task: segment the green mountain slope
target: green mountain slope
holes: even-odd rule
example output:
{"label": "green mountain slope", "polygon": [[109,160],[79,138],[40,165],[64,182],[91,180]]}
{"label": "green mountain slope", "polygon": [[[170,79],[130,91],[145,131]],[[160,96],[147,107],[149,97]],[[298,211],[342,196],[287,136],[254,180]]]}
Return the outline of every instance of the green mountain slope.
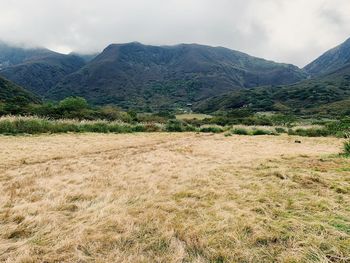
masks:
{"label": "green mountain slope", "polygon": [[306,80],[292,85],[268,87],[261,87],[254,89],[240,90],[203,101],[195,105],[195,110],[201,112],[206,112],[225,111],[244,107],[249,108],[256,112],[261,111],[275,111],[302,114],[324,114],[329,115],[350,114],[350,63],[342,68],[332,73],[316,79]]}
{"label": "green mountain slope", "polygon": [[304,70],[308,73],[313,76],[318,76],[331,73],[342,68],[350,63],[350,38],[340,45],[328,51],[305,67]]}
{"label": "green mountain slope", "polygon": [[74,55],[64,55],[45,49],[28,49],[10,46],[0,42],[0,74],[19,85],[39,95],[42,95],[55,85],[66,76],[76,71],[85,65],[84,59]]}
{"label": "green mountain slope", "polygon": [[52,99],[61,99],[69,95],[83,96],[90,102],[94,104],[115,104],[125,108],[142,108],[146,107],[157,108],[164,107],[168,108],[180,106],[241,88],[247,88],[264,85],[273,85],[294,83],[305,78],[305,74],[298,68],[292,65],[276,63],[253,57],[243,53],[219,47],[215,48],[201,45],[153,46],[148,46],[137,43],[115,44],[108,47],[98,56],[81,69],[67,77],[47,93],[46,97]]}
{"label": "green mountain slope", "polygon": [[47,55],[50,52],[46,49],[38,48],[24,48],[20,47],[12,46],[0,41],[0,70],[5,68],[11,66],[17,65],[38,57]]}
{"label": "green mountain slope", "polygon": [[30,92],[20,87],[0,76],[0,103],[11,103],[15,104],[22,103],[20,104],[36,103],[40,103],[41,101],[39,98]]}

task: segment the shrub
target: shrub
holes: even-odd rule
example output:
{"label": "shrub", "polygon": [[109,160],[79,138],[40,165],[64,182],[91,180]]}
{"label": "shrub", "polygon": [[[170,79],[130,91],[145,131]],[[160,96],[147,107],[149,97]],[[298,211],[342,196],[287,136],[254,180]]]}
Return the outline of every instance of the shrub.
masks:
{"label": "shrub", "polygon": [[350,140],[349,140],[345,142],[344,143],[344,151],[345,155],[350,156]]}
{"label": "shrub", "polygon": [[287,130],[283,128],[279,127],[276,127],[275,130],[277,133],[287,133]]}
{"label": "shrub", "polygon": [[183,122],[178,120],[169,120],[166,125],[166,131],[171,132],[182,132],[183,130]]}
{"label": "shrub", "polygon": [[160,132],[162,129],[163,128],[159,125],[157,125],[153,123],[148,123],[144,125],[145,132]]}
{"label": "shrub", "polygon": [[344,142],[344,153],[346,156],[350,156],[350,134],[348,131],[345,135],[345,136],[347,139],[348,140]]}
{"label": "shrub", "polygon": [[249,135],[248,131],[246,129],[242,128],[236,128],[231,131],[232,134],[241,135]]}
{"label": "shrub", "polygon": [[306,137],[325,137],[330,135],[330,133],[328,129],[322,128],[312,128],[308,129],[299,129],[295,130],[295,131],[290,129],[288,132],[289,135],[296,135]]}
{"label": "shrub", "polygon": [[330,134],[335,135],[338,137],[342,137],[346,136],[346,132],[350,130],[350,118],[348,117],[341,120],[333,122],[328,123],[326,126],[326,127]]}
{"label": "shrub", "polygon": [[207,133],[221,133],[225,131],[220,127],[211,126],[209,127],[204,127],[200,128],[200,132]]}
{"label": "shrub", "polygon": [[92,124],[85,124],[83,127],[82,131],[90,132],[101,133],[106,133],[110,132],[110,130],[107,124],[108,123],[94,123]]}
{"label": "shrub", "polygon": [[59,107],[60,109],[64,111],[78,111],[89,108],[88,107],[88,104],[86,100],[84,98],[78,97],[68,97],[61,101],[60,100]]}
{"label": "shrub", "polygon": [[270,135],[273,133],[267,130],[257,129],[252,131],[252,135],[256,136],[265,135]]}
{"label": "shrub", "polygon": [[175,120],[169,120],[166,125],[166,128],[165,128],[167,132],[183,132],[196,131],[196,128],[182,121],[174,119]]}

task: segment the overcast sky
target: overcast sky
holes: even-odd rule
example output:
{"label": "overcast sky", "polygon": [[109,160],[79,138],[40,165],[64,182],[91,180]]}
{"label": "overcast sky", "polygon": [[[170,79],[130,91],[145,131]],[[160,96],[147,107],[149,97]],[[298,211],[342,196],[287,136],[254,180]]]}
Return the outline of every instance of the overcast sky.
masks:
{"label": "overcast sky", "polygon": [[93,52],[101,50],[110,43],[120,43],[136,41],[148,44],[167,45],[182,43],[197,43],[218,46],[223,46],[245,52],[249,54],[281,62],[293,63],[299,66],[303,66],[311,61],[328,49],[339,44],[350,37],[350,0],[0,0],[0,39],[8,42],[47,47],[65,53],[72,51],[85,52]]}

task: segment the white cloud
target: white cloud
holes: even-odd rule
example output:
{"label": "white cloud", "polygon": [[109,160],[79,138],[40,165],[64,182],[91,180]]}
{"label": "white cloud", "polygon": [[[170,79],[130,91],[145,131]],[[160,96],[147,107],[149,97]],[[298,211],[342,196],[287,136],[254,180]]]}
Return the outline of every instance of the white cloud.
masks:
{"label": "white cloud", "polygon": [[292,63],[302,66],[314,59],[324,51],[340,43],[350,36],[350,1],[345,0],[232,0],[76,0],[0,0],[0,38],[6,41],[47,47],[60,51],[66,52],[73,51],[88,52],[101,50],[110,43],[137,41],[149,44],[162,44],[195,43],[224,46],[258,56],[278,61]]}

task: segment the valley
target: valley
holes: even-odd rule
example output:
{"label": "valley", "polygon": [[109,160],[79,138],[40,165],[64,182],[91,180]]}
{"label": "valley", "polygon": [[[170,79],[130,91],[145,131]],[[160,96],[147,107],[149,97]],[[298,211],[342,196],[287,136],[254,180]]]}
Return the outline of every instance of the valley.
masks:
{"label": "valley", "polygon": [[[152,262],[197,263],[252,262],[308,263],[325,262],[350,263],[350,38],[341,44],[329,50],[304,67],[271,61],[224,47],[195,44],[151,45],[133,42],[119,44],[102,40],[104,49],[88,53],[72,52],[75,46],[52,45],[68,54],[56,52],[46,48],[0,42],[0,263],[35,263]],[[98,22],[93,15],[85,22],[90,26]],[[69,36],[80,29],[73,24],[69,29]],[[78,35],[75,40],[90,44]],[[81,7],[93,3],[86,0]]]}

